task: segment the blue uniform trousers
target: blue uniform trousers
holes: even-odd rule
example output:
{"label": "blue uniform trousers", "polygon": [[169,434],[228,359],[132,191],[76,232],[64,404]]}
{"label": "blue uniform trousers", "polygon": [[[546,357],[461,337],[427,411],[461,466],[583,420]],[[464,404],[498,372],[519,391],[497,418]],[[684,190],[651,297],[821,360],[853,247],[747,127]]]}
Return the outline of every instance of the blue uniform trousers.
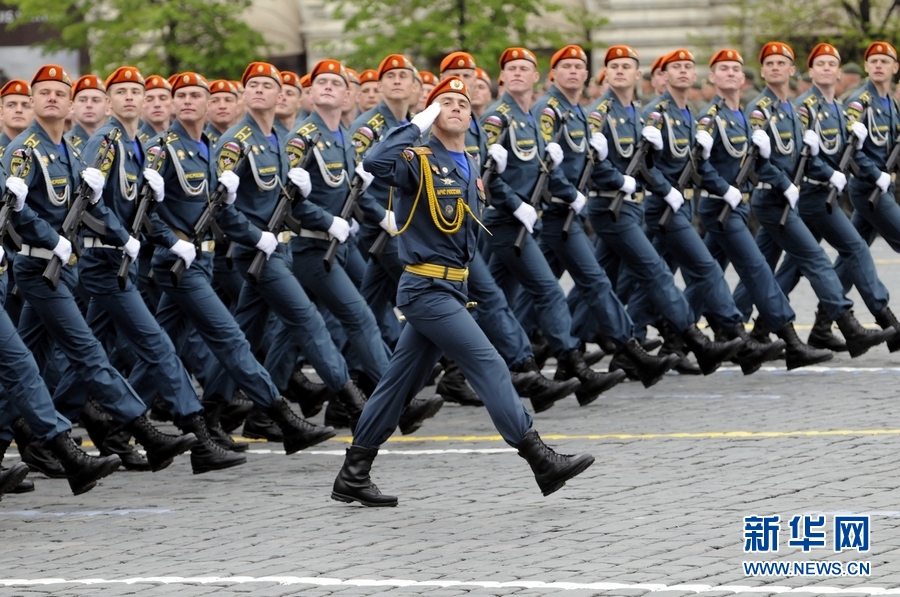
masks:
{"label": "blue uniform trousers", "polygon": [[[377,263],[372,257],[368,260],[360,288],[360,293],[373,312],[384,340],[389,347],[393,347],[399,337],[401,326],[393,310],[397,287],[403,267],[398,254],[398,241],[396,237],[390,237]],[[360,231],[359,248],[366,254],[371,244],[376,240],[382,229],[377,226],[366,226]]]}
{"label": "blue uniform trousers", "polygon": [[400,285],[400,293],[409,292],[410,300],[399,299],[398,304],[407,320],[387,372],[365,405],[354,435],[354,444],[375,449],[387,440],[397,426],[404,407],[424,385],[441,355],[445,354],[456,362],[478,396],[483,400],[494,425],[507,443],[515,447],[532,425],[532,420],[512,385],[507,366],[465,308],[467,297],[466,283],[423,278],[404,273]]}

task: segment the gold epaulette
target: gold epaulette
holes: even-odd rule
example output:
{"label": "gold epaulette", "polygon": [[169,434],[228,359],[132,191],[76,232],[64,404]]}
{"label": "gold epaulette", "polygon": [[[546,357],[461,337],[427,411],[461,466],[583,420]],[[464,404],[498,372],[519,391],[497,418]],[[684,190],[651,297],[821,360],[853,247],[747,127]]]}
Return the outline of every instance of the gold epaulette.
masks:
{"label": "gold epaulette", "polygon": [[871,99],[871,95],[869,91],[867,90],[866,90],[862,93],[861,93],[857,99],[862,103],[866,105],[870,103]]}
{"label": "gold epaulette", "polygon": [[295,133],[305,138],[309,137],[318,130],[317,125],[313,123],[307,123],[297,130]]}
{"label": "gold epaulette", "polygon": [[559,102],[557,98],[550,96],[547,101],[547,105],[553,108],[556,108],[559,104]]}
{"label": "gold epaulette", "polygon": [[495,110],[495,111],[503,115],[505,115],[509,113],[511,109],[511,108],[508,104],[504,103],[499,103]]}
{"label": "gold epaulette", "polygon": [[433,151],[429,147],[425,146],[418,146],[410,148],[412,151],[418,155],[433,155]]}
{"label": "gold epaulette", "polygon": [[767,96],[762,96],[756,103],[754,107],[766,109],[772,104],[772,99]]}
{"label": "gold epaulette", "polygon": [[179,139],[178,135],[172,132],[168,132],[167,136],[164,143],[168,144],[173,142],[179,140]]}
{"label": "gold epaulette", "polygon": [[374,131],[384,126],[385,124],[385,120],[384,116],[380,113],[376,113],[373,117],[368,120],[366,124]]}

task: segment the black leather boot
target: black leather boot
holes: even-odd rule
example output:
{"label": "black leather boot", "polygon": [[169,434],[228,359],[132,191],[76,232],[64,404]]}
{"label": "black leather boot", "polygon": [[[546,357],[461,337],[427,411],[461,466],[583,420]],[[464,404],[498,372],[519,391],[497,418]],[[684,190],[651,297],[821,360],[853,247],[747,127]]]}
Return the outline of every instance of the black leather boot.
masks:
{"label": "black leather boot", "polygon": [[457,364],[449,359],[444,359],[444,373],[437,385],[436,392],[442,397],[444,401],[455,403],[465,406],[485,406],[481,400],[468,384],[465,379]]}
{"label": "black leather boot", "polygon": [[64,469],[71,489],[74,495],[80,495],[94,488],[98,480],[107,476],[118,470],[121,464],[119,457],[115,455],[96,458],[87,454],[75,445],[68,432],[64,432],[51,439],[48,446],[54,457],[58,459]]}
{"label": "black leather boot", "polygon": [[667,371],[674,367],[678,360],[677,355],[652,355],[646,352],[636,338],[632,338],[625,345],[622,350],[615,355],[610,365],[610,370],[621,369],[634,379],[641,381],[644,386],[648,388],[657,383]]}
{"label": "black leather boot", "polygon": [[736,356],[736,360],[745,375],[749,375],[757,371],[764,362],[775,360],[784,349],[786,345],[782,339],[767,343],[761,343],[752,338],[746,331],[742,323],[733,328],[721,330],[721,336],[725,339],[739,338],[743,340],[743,345]]}
{"label": "black leather boot", "polygon": [[230,402],[226,402],[222,400],[212,399],[210,401],[223,403],[219,421],[222,428],[225,433],[231,433],[243,425],[246,418],[251,412],[254,406],[253,402],[244,394],[242,390],[237,390],[233,395]]}
{"label": "black leather boot", "polygon": [[173,419],[169,404],[158,395],[153,401],[149,415],[150,419],[159,422],[169,422]]}
{"label": "black leather boot", "polygon": [[194,474],[200,474],[211,471],[225,469],[246,463],[246,456],[224,448],[211,437],[203,416],[199,412],[177,426],[186,434],[191,433],[199,440],[191,449],[191,466]]}
{"label": "black leather boot", "polygon": [[607,354],[614,354],[616,350],[616,346],[613,340],[607,336],[602,333],[598,333],[594,339],[594,343],[595,343],[601,348],[599,349],[603,351]]}
{"label": "black leather boot", "polygon": [[268,409],[267,414],[276,423],[283,433],[283,442],[286,453],[291,454],[327,440],[336,435],[334,428],[328,426],[318,427],[299,417],[291,410],[290,403],[283,397],[279,396]]}
{"label": "black leather boot", "polygon": [[399,427],[403,435],[408,435],[415,432],[421,427],[425,420],[434,416],[441,408],[443,404],[443,399],[439,396],[433,396],[428,398],[423,398],[415,397],[405,407],[401,415],[399,422]]}
{"label": "black leather boot", "polygon": [[107,436],[103,444],[100,448],[100,452],[101,456],[108,456],[112,454],[117,454],[120,458],[125,469],[135,471],[150,471],[151,467],[147,459],[142,455],[130,444],[131,434],[125,430],[120,428],[111,431]]}
{"label": "black leather boot", "polygon": [[624,380],[627,376],[624,372],[617,370],[610,371],[606,373],[597,372],[591,369],[585,364],[582,353],[577,348],[562,354],[558,360],[558,371],[563,368],[564,372],[561,376],[553,376],[557,379],[564,377],[568,378],[574,375],[582,384],[575,392],[579,405],[585,406],[593,402],[603,393]]}
{"label": "black leather boot", "polygon": [[43,448],[23,418],[19,417],[13,423],[14,438],[22,461],[26,463],[31,470],[39,472],[50,478],[59,479],[68,477],[61,463],[56,459],[48,448]]}
{"label": "black leather boot", "polygon": [[28,465],[23,462],[16,462],[11,467],[0,470],[0,497],[4,494],[17,492],[15,490],[25,479],[29,471]]}
{"label": "black leather boot", "polygon": [[864,328],[856,318],[852,309],[848,309],[836,322],[844,337],[851,357],[861,356],[871,348],[888,340],[894,337],[898,331],[892,327],[880,330],[872,330]]}
{"label": "black leather boot", "polygon": [[510,368],[510,377],[513,385],[519,397],[528,395],[528,391],[531,386],[540,376],[539,372],[521,370],[518,368]]}
{"label": "black leather boot", "polygon": [[687,355],[687,351],[684,340],[671,324],[665,321],[659,327],[663,337],[663,343],[659,353],[661,355],[675,355],[679,358],[673,369],[683,375],[702,375],[703,373],[699,366],[691,361]]}
{"label": "black leather boot", "polygon": [[90,396],[85,403],[79,416],[79,420],[81,424],[87,432],[91,440],[98,449],[103,445],[114,424],[112,417]]}
{"label": "black leather boot", "polygon": [[333,489],[331,496],[334,500],[346,503],[357,501],[364,506],[375,507],[392,507],[397,506],[398,500],[395,496],[383,495],[370,478],[370,472],[373,461],[379,451],[374,448],[365,448],[361,446],[352,445],[347,449],[344,463],[334,482]]}
{"label": "black leather boot", "polygon": [[324,420],[324,424],[336,428],[334,429],[347,428],[350,426],[350,419],[343,405],[339,403],[335,397],[332,397],[328,402],[325,409]]}
{"label": "black leather boot", "polygon": [[735,338],[726,342],[714,342],[702,333],[696,325],[692,325],[682,333],[686,346],[692,350],[704,375],[708,375],[714,372],[723,361],[729,360],[737,354],[743,342],[740,338]]}
{"label": "black leather boot", "polygon": [[261,439],[271,442],[282,442],[284,438],[281,428],[267,414],[261,407],[255,406],[246,418],[244,422],[241,436],[253,439]]}
{"label": "black leather boot", "polygon": [[571,455],[558,454],[542,441],[536,430],[530,428],[517,446],[518,454],[528,462],[535,476],[537,482],[544,496],[549,495],[563,487],[567,481],[586,470],[594,462],[594,458],[591,454]]}
{"label": "black leather boot", "polygon": [[834,352],[844,352],[848,350],[847,344],[833,334],[832,321],[827,315],[821,307],[816,310],[815,321],[807,341],[808,345],[815,348],[830,350]]}
{"label": "black leather boot", "polygon": [[793,323],[789,322],[775,332],[786,344],[785,354],[787,370],[790,370],[827,361],[833,358],[833,354],[830,350],[816,349],[801,342],[793,326]]}
{"label": "black leather boot", "polygon": [[[23,477],[21,481],[3,493],[12,493],[19,494],[34,491],[34,486],[33,482]],[[10,441],[0,440],[0,462],[1,464],[5,454],[11,443]],[[26,470],[26,474],[29,469],[28,465],[20,461],[16,466],[25,466]],[[0,468],[0,475],[8,469]]]}
{"label": "black leather boot", "polygon": [[533,412],[538,413],[548,410],[557,401],[568,396],[580,388],[581,383],[576,377],[566,380],[551,380],[543,377],[533,358],[529,358],[516,368],[526,371],[530,371],[538,375],[524,396],[531,400]]}
{"label": "black leather boot", "polygon": [[[891,310],[889,306],[886,306],[874,314],[877,322],[883,329],[887,329],[888,327],[892,327],[896,330],[900,331],[900,323]],[[900,332],[887,340],[887,345],[890,352],[895,352],[900,350]]]}
{"label": "black leather boot", "polygon": [[163,433],[156,428],[144,414],[124,425],[124,429],[131,433],[144,448],[152,471],[156,472],[169,466],[175,457],[188,451],[198,442],[197,437],[190,433],[179,436],[171,435]]}
{"label": "black leather boot", "polygon": [[336,393],[336,399],[341,405],[348,418],[348,422],[351,432],[355,432],[355,428],[366,402],[367,398],[351,379]]}
{"label": "black leather boot", "polygon": [[249,447],[249,443],[236,441],[221,427],[221,414],[225,405],[221,402],[217,401],[202,401],[203,411],[203,416],[207,431],[212,439],[218,444],[225,449],[234,452],[245,452]]}
{"label": "black leather boot", "polygon": [[302,372],[301,367],[297,366],[294,370],[288,382],[288,387],[284,396],[290,401],[298,404],[304,417],[309,418],[314,416],[320,412],[324,405],[325,401],[329,399],[330,393],[327,386],[322,383],[316,383],[312,381]]}
{"label": "black leather boot", "polygon": [[770,337],[771,331],[760,316],[754,319],[754,324],[749,336],[758,342],[766,344],[772,341]]}
{"label": "black leather boot", "polygon": [[552,354],[551,346],[540,330],[538,329],[533,332],[530,336],[532,347],[532,354],[539,368],[543,367],[547,360]]}

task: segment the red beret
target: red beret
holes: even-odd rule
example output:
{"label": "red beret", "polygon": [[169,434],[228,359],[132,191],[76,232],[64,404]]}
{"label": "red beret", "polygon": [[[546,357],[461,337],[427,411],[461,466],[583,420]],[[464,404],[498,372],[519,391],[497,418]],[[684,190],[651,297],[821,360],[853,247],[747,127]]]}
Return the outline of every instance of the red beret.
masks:
{"label": "red beret", "polygon": [[606,76],[606,70],[604,67],[597,76],[596,80],[598,85],[602,85],[605,80]]}
{"label": "red beret", "polygon": [[174,80],[172,91],[173,93],[182,88],[193,86],[197,86],[209,91],[209,84],[203,76],[192,72],[179,73],[175,81]]}
{"label": "red beret", "polygon": [[174,86],[175,83],[179,75],[179,73],[173,73],[175,74],[171,74],[167,79],[168,84],[169,83],[170,87]]}
{"label": "red beret", "polygon": [[210,85],[210,94],[223,93],[229,93],[233,94],[237,97],[238,93],[234,85],[231,81],[221,79],[213,81]]}
{"label": "red beret", "polygon": [[319,74],[333,74],[341,77],[349,86],[349,77],[347,71],[340,61],[332,59],[324,59],[317,63],[309,74],[310,84]]}
{"label": "red beret", "polygon": [[604,59],[604,67],[612,60],[622,58],[630,58],[639,63],[639,57],[636,51],[629,46],[623,45],[615,45],[608,49]]}
{"label": "red beret", "polygon": [[501,69],[509,62],[515,60],[526,60],[533,63],[536,67],[537,63],[537,60],[534,54],[530,51],[524,48],[518,47],[507,48],[502,54],[499,61]]}
{"label": "red beret", "polygon": [[110,74],[106,81],[106,88],[108,89],[115,84],[124,83],[135,83],[145,86],[145,81],[139,70],[135,67],[131,66],[121,66]]}
{"label": "red beret", "polygon": [[419,73],[422,84],[432,85],[436,84],[437,80],[436,76],[432,73],[427,71],[420,71]]}
{"label": "red beret", "polygon": [[72,84],[71,80],[68,74],[61,66],[55,65],[45,65],[40,67],[31,80],[31,86],[33,87],[36,83],[48,81],[55,81],[64,83],[71,86]]}
{"label": "red beret", "polygon": [[666,56],[665,54],[655,58],[651,64],[650,71],[651,76],[657,69],[661,69],[663,61]]}
{"label": "red beret", "polygon": [[246,68],[242,76],[241,83],[246,86],[248,80],[255,77],[268,77],[274,79],[280,86],[282,83],[282,79],[278,70],[271,64],[263,62],[252,62]]}
{"label": "red beret", "polygon": [[761,65],[765,58],[774,55],[778,55],[788,57],[793,63],[794,59],[794,53],[790,46],[781,42],[773,41],[765,44],[762,48],[759,55],[759,61]]}
{"label": "red beret", "polygon": [[743,65],[744,61],[741,55],[737,50],[731,49],[722,49],[715,53],[710,60],[709,65],[711,67],[718,62],[733,61],[738,62]]}
{"label": "red beret", "polygon": [[833,56],[841,63],[841,58],[839,52],[833,45],[826,43],[819,43],[811,51],[807,61],[807,68],[811,67],[814,59],[820,56]]}
{"label": "red beret", "polygon": [[869,45],[864,55],[864,60],[868,60],[869,57],[873,55],[887,55],[896,61],[898,57],[895,48],[889,43],[881,41],[876,41]]}
{"label": "red beret", "polygon": [[440,95],[448,93],[459,93],[469,99],[469,95],[464,81],[460,77],[452,76],[438,82],[428,95],[425,105],[430,106],[433,101]]}
{"label": "red beret", "polygon": [[30,95],[30,86],[26,81],[19,79],[11,79],[0,89],[0,98],[12,95]]}
{"label": "red beret", "polygon": [[568,45],[555,53],[552,57],[550,63],[550,67],[554,68],[559,61],[565,59],[578,59],[584,61],[587,65],[587,55],[581,47],[576,45]]}
{"label": "red beret", "polygon": [[171,91],[172,86],[170,82],[159,75],[151,75],[145,79],[145,89],[149,90],[154,89],[162,88]]}
{"label": "red beret", "polygon": [[446,56],[442,61],[440,65],[440,72],[442,73],[447,70],[456,69],[476,69],[476,63],[473,57],[468,53],[460,51],[456,51]]}
{"label": "red beret", "polygon": [[300,81],[300,76],[290,71],[280,71],[281,81],[284,86],[293,86],[301,90]]}
{"label": "red beret", "polygon": [[72,96],[73,98],[82,91],[89,90],[96,90],[105,93],[106,90],[103,81],[99,79],[96,75],[88,74],[81,77],[76,81],[72,88]]}
{"label": "red beret", "polygon": [[483,69],[477,66],[475,70],[476,72],[476,78],[485,81],[489,86],[491,83],[491,79],[489,74]]}
{"label": "red beret", "polygon": [[410,61],[405,56],[398,54],[391,54],[384,58],[377,71],[377,75],[379,79],[389,70],[398,69],[407,69],[416,72],[414,67]]}
{"label": "red beret", "polygon": [[360,80],[359,75],[356,71],[350,68],[345,68],[350,83],[360,84]]}
{"label": "red beret", "polygon": [[375,82],[379,81],[379,76],[377,71],[373,69],[366,69],[359,74],[360,83]]}
{"label": "red beret", "polygon": [[232,80],[231,82],[234,86],[238,93],[238,94],[242,94],[245,90],[244,86],[242,82],[238,80]]}

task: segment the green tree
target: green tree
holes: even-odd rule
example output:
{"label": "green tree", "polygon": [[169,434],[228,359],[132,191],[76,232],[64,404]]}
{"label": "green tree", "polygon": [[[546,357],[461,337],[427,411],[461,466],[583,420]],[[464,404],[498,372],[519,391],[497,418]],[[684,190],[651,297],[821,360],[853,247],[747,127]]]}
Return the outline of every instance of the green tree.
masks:
{"label": "green tree", "polygon": [[99,2],[92,0],[6,0],[19,9],[18,23],[26,23],[37,17],[44,21],[44,26],[56,34],[38,45],[48,50],[87,50],[91,71],[106,73],[123,64],[135,65],[146,74],[157,73],[166,75],[177,72],[194,71],[212,78],[238,78],[248,62],[256,56],[264,55],[265,43],[261,34],[248,26],[240,17],[252,0],[106,0]]}
{"label": "green tree", "polygon": [[[421,67],[436,70],[445,54],[461,49],[472,54],[479,66],[496,75],[499,68],[497,60],[504,49],[511,46],[526,46],[547,62],[552,51],[575,42],[587,50],[600,45],[591,38],[591,32],[606,24],[606,19],[594,16],[583,8],[564,10],[562,6],[549,0],[520,0],[514,3],[503,0],[339,0],[336,14],[337,18],[345,18],[345,33],[350,34],[353,50],[344,56],[350,66],[375,67],[382,58],[391,53],[404,53]],[[547,17],[562,16],[566,24],[562,29],[547,22]]]}

